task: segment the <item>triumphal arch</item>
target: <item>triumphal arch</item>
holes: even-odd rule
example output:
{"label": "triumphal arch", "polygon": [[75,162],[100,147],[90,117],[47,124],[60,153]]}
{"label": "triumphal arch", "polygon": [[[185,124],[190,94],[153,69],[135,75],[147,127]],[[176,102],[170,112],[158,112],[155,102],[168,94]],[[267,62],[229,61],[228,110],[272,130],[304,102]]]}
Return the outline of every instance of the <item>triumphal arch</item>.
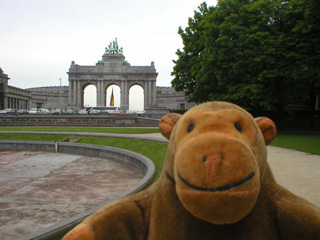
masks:
{"label": "triumphal arch", "polygon": [[118,47],[117,38],[115,41],[111,42],[108,47],[105,48],[105,52],[102,57],[94,66],[81,66],[72,61],[68,74],[69,76],[69,99],[68,106],[76,110],[84,107],[84,89],[89,85],[95,85],[97,90],[97,106],[106,106],[106,89],[111,85],[117,85],[120,89],[121,96],[120,103],[120,108],[124,111],[128,109],[129,103],[129,90],[132,86],[137,85],[141,86],[144,90],[144,109],[156,106],[156,79],[158,74],[152,61],[150,66],[132,66],[125,60],[125,56],[123,54],[123,49]]}

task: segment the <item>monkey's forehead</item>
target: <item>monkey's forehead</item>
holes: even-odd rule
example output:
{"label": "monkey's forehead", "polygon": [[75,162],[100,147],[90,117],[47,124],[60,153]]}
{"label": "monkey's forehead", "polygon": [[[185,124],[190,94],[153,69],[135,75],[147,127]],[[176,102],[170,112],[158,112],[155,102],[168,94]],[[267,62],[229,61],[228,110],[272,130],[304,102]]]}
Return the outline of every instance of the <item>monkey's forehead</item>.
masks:
{"label": "monkey's forehead", "polygon": [[220,101],[215,101],[211,102],[203,103],[202,104],[195,106],[188,110],[185,115],[187,116],[192,114],[192,115],[196,112],[200,114],[206,112],[212,112],[224,110],[234,110],[243,113],[247,117],[251,119],[253,119],[252,115],[244,109],[239,106],[232,103]]}
{"label": "monkey's forehead", "polygon": [[241,111],[245,110],[243,109],[237,105],[236,105],[232,103],[221,101],[211,101],[213,102],[209,102],[203,103],[192,108],[189,110],[198,110],[215,111],[225,109],[236,109]]}

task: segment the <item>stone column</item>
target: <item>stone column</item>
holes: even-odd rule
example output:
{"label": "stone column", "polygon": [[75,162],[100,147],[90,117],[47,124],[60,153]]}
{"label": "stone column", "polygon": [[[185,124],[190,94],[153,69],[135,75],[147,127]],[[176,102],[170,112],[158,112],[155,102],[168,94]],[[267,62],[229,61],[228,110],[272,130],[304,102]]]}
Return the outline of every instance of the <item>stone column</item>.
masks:
{"label": "stone column", "polygon": [[101,93],[101,106],[106,106],[106,95],[105,86],[104,82],[101,81],[101,86],[100,84],[101,91],[100,89]]}
{"label": "stone column", "polygon": [[124,98],[125,100],[124,105],[126,111],[128,108],[129,102],[129,98],[128,85],[128,81],[125,81],[124,84]]}
{"label": "stone column", "polygon": [[156,97],[157,93],[156,88],[156,81],[154,81],[156,80],[152,81],[153,86],[152,93],[153,98],[152,105],[155,106],[156,106]]}
{"label": "stone column", "polygon": [[4,109],[8,107],[8,97],[4,96],[4,106],[3,104],[4,108]]}
{"label": "stone column", "polygon": [[152,104],[152,82],[150,81],[148,81],[148,106],[151,106]]}
{"label": "stone column", "polygon": [[104,102],[105,100],[104,99],[105,95],[103,90],[104,88],[102,80],[100,83],[100,105],[98,106],[104,106]]}
{"label": "stone column", "polygon": [[96,102],[97,106],[101,106],[101,81],[97,81],[96,94]]}
{"label": "stone column", "polygon": [[128,81],[121,81],[120,88],[120,109],[125,111],[126,110],[128,109],[129,98],[128,97]]}
{"label": "stone column", "polygon": [[75,106],[76,106],[76,102],[77,90],[77,84],[76,86],[77,81],[73,80],[72,83],[72,91],[73,89],[72,98],[72,105]]}
{"label": "stone column", "polygon": [[124,104],[124,98],[123,100],[124,94],[124,90],[123,92],[124,85],[123,81],[121,81],[120,86],[120,109],[122,109]]}
{"label": "stone column", "polygon": [[73,101],[75,107],[77,104],[77,93],[78,81],[74,81],[73,85],[74,83],[74,88]]}
{"label": "stone column", "polygon": [[72,83],[70,79],[69,81],[68,96],[68,105],[72,105]]}
{"label": "stone column", "polygon": [[106,97],[104,89],[104,84],[101,80],[100,87],[100,93],[101,97],[100,102],[100,106],[105,106],[106,99],[105,101],[105,99]]}
{"label": "stone column", "polygon": [[148,107],[149,106],[148,103],[148,83],[149,82],[145,81],[144,88],[144,108]]}
{"label": "stone column", "polygon": [[106,106],[107,105],[106,100],[106,84],[103,82],[101,83],[102,89],[101,88],[102,94],[102,106]]}
{"label": "stone column", "polygon": [[77,107],[81,108],[82,107],[81,104],[81,94],[82,96],[81,92],[82,94],[80,82],[79,80],[77,83],[77,105],[76,103]]}

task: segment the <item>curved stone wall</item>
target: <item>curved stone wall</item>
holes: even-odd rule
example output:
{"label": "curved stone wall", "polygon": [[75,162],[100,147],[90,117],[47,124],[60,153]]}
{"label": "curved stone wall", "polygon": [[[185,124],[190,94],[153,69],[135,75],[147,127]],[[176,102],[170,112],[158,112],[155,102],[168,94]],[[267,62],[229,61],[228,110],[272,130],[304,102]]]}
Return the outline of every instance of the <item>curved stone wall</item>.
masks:
{"label": "curved stone wall", "polygon": [[118,197],[103,203],[87,211],[37,232],[20,238],[19,240],[36,239],[60,239],[64,234],[91,214],[107,204],[143,189],[150,184],[154,177],[156,169],[154,163],[148,158],[140,154],[130,151],[122,149],[111,147],[87,144],[80,144],[64,142],[25,141],[18,141],[0,140],[0,150],[11,150],[22,151],[27,150],[42,151],[64,153],[68,153],[78,155],[94,157],[122,162],[135,168],[144,174],[144,176],[138,183],[119,195]]}

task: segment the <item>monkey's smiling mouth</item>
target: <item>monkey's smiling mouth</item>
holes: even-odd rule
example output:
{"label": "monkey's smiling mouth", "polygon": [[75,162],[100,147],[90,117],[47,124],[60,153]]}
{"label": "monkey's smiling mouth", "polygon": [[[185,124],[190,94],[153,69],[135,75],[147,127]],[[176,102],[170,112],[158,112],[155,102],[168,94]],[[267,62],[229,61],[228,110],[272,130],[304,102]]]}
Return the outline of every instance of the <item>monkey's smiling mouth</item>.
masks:
{"label": "monkey's smiling mouth", "polygon": [[178,171],[178,176],[182,181],[184,184],[193,189],[201,191],[216,192],[220,191],[224,191],[230,189],[234,187],[239,186],[248,181],[255,176],[255,172],[250,173],[249,175],[244,178],[240,180],[229,184],[214,188],[205,188],[197,186],[194,185],[190,183],[181,176],[179,172]]}

